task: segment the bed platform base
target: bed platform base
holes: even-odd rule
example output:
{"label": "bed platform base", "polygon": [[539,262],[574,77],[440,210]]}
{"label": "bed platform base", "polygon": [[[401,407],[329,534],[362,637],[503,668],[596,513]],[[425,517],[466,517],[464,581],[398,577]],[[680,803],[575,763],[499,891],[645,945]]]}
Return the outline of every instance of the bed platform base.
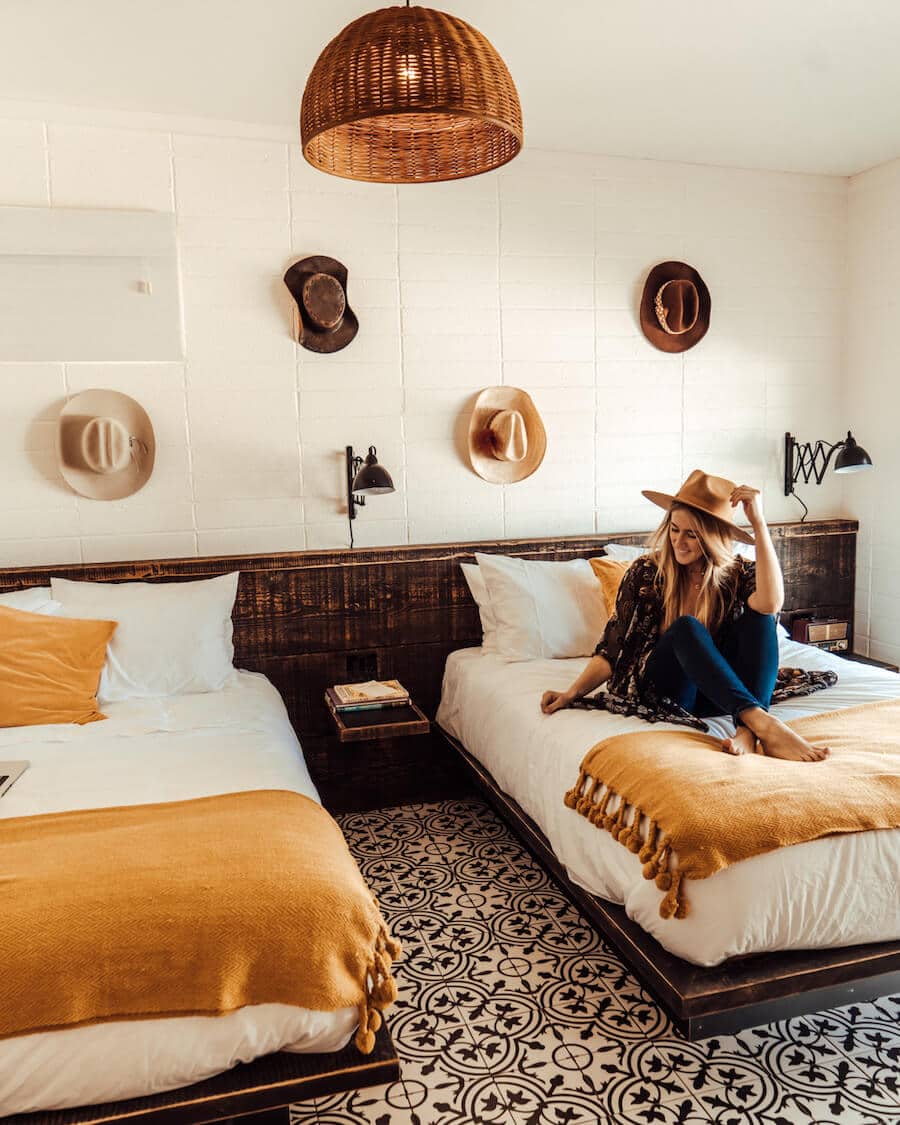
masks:
{"label": "bed platform base", "polygon": [[695,966],[670,953],[627,916],[624,907],[600,899],[572,883],[537,825],[510,796],[501,791],[487,770],[449,733],[440,731],[468,769],[475,784],[583,914],[629,966],[688,1040],[702,1039],[855,1002],[864,1002],[900,991],[900,941],[824,950],[761,954],[730,960],[712,969]]}
{"label": "bed platform base", "polygon": [[386,1025],[381,1025],[372,1054],[363,1057],[351,1042],[342,1051],[325,1054],[298,1054],[278,1052],[235,1067],[210,1079],[171,1091],[145,1097],[98,1105],[0,1117],[0,1125],[132,1125],[203,1125],[209,1123],[244,1125],[290,1125],[289,1105],[312,1098],[393,1082],[399,1078],[399,1061]]}

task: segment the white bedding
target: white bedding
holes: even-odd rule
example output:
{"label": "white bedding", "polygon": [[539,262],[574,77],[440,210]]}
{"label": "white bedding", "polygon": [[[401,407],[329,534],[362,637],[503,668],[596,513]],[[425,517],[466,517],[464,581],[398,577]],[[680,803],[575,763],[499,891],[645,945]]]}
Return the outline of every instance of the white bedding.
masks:
{"label": "white bedding", "polygon": [[[574,883],[612,902],[623,903],[629,916],[672,952],[693,963],[710,966],[734,956],[781,949],[826,948],[900,938],[900,896],[897,891],[900,862],[900,830],[859,833],[822,839],[750,859],[690,885],[691,912],[686,919],[662,919],[658,910],[661,894],[653,882],[643,879],[639,858],[564,804],[563,795],[575,782],[584,753],[604,736],[647,727],[639,720],[598,711],[568,710],[545,717],[538,708],[542,691],[563,689],[574,681],[587,660],[538,660],[510,663],[479,648],[456,651],[448,658],[437,721],[488,769],[496,782],[538,824]],[[840,678],[837,686],[772,708],[783,720],[900,696],[900,676],[782,639],[781,666],[834,669]],[[724,721],[709,720],[714,734],[727,734]],[[651,729],[685,729],[659,723]],[[816,764],[810,764],[810,782],[814,782]]]}
{"label": "white bedding", "polygon": [[[0,801],[0,819],[63,810],[179,800],[254,789],[289,789],[319,800],[280,696],[264,675],[241,671],[223,691],[105,705],[106,721],[85,726],[59,725],[0,730],[0,760],[30,760],[31,766]],[[187,1085],[274,1050],[333,1051],[345,1046],[355,1028],[358,1014],[353,1008],[321,1013],[286,1005],[268,1004],[248,1007],[220,1018],[193,1017],[122,1022],[29,1035],[0,1041],[0,1115],[124,1099]]]}

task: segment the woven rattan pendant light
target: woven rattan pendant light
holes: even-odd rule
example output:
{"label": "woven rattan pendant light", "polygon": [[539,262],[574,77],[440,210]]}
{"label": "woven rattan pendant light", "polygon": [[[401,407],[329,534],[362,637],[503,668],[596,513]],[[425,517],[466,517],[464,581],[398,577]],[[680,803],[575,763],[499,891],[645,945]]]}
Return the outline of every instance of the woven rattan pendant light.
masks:
{"label": "woven rattan pendant light", "polygon": [[382,8],[350,23],[323,49],[307,81],[301,105],[301,137],[304,156],[314,167],[333,175],[369,182],[416,183],[452,180],[487,172],[508,162],[522,149],[522,117],[517,91],[505,63],[487,39],[463,20],[436,10],[415,6]]}

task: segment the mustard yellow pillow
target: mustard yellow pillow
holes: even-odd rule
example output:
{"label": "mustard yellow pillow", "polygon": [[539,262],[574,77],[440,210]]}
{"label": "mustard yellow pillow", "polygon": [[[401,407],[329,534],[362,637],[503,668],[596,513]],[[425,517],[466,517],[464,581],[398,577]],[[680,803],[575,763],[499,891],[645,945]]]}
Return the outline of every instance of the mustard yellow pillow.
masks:
{"label": "mustard yellow pillow", "polygon": [[0,606],[0,727],[64,723],[84,724],[106,718],[99,712],[96,694],[108,642],[116,627],[116,622],[65,618],[32,613]]}
{"label": "mustard yellow pillow", "polygon": [[611,616],[614,612],[618,590],[624,575],[628,569],[630,563],[616,561],[606,557],[599,557],[590,559],[591,566],[601,585],[608,614]]}

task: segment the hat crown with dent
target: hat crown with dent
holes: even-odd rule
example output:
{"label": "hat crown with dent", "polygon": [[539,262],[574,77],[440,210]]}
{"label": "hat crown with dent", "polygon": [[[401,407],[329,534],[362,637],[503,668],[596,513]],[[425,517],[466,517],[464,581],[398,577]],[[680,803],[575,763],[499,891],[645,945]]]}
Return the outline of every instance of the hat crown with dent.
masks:
{"label": "hat crown with dent", "polygon": [[108,417],[95,417],[85,424],[81,437],[81,452],[84,463],[91,471],[104,475],[121,471],[128,466],[130,459],[130,436],[125,426],[116,419]]}
{"label": "hat crown with dent", "polygon": [[500,410],[490,421],[488,427],[491,438],[491,444],[494,455],[500,460],[518,463],[524,460],[527,455],[528,445],[527,432],[524,419],[518,410]]}

